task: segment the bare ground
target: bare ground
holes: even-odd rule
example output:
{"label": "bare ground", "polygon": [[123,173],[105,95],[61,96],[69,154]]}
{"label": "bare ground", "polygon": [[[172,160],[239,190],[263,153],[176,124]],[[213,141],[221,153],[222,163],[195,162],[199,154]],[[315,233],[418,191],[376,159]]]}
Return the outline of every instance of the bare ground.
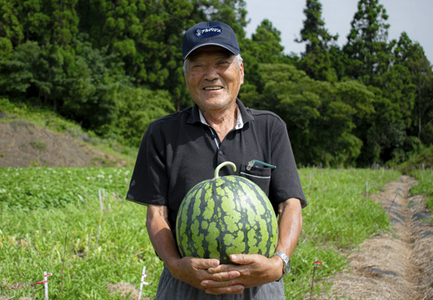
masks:
{"label": "bare ground", "polygon": [[432,216],[426,207],[423,195],[411,196],[409,192],[411,187],[416,185],[416,180],[407,176],[403,176],[397,181],[389,183],[385,186],[386,191],[378,195],[371,196],[372,200],[379,202],[389,215],[393,229],[389,232],[384,233],[367,240],[357,249],[349,255],[349,265],[347,269],[326,280],[333,283],[331,290],[324,295],[311,297],[307,294],[305,299],[380,299],[429,300],[433,299],[433,229]]}
{"label": "bare ground", "polygon": [[127,163],[123,160],[98,150],[85,142],[62,134],[57,133],[45,128],[41,128],[24,121],[16,120],[17,121],[4,123],[0,121],[0,167],[35,167],[39,166],[46,167],[84,167],[107,166],[112,166],[121,167]]}

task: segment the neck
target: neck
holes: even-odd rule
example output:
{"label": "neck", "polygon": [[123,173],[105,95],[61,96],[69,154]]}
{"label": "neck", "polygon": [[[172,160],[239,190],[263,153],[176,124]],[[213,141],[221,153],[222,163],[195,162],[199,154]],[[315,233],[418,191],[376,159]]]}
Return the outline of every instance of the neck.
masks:
{"label": "neck", "polygon": [[215,130],[221,142],[228,133],[236,126],[237,118],[237,105],[235,104],[234,106],[227,109],[215,111],[209,110],[201,110],[202,113],[208,125],[209,125]]}

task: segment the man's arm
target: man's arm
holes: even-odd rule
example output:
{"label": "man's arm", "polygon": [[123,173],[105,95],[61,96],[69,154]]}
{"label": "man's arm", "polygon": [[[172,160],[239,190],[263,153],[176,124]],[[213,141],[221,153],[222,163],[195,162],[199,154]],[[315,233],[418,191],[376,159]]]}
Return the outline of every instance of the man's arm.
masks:
{"label": "man's arm", "polygon": [[300,200],[296,198],[291,198],[279,204],[278,208],[279,216],[279,240],[276,251],[283,251],[289,258],[292,254],[297,244],[299,236],[300,236],[302,227],[302,209]]}
{"label": "man's arm", "polygon": [[[216,259],[203,259],[187,257],[181,258],[177,250],[177,246],[173,235],[170,229],[168,218],[168,209],[166,206],[154,205],[147,205],[147,216],[146,225],[149,236],[153,246],[161,259],[163,260],[173,277],[183,281],[193,286],[198,289],[205,289],[205,287],[200,284],[203,280],[211,278],[212,275],[208,273],[207,269],[218,266],[220,262]],[[220,277],[224,280],[230,280],[241,275],[236,271],[226,272]],[[230,289],[231,292],[236,293],[243,289],[241,286],[235,286]]]}
{"label": "man's arm", "polygon": [[[207,279],[203,280],[202,285],[206,287],[206,292],[212,294],[232,293],[228,290],[231,285],[241,285],[245,288],[261,285],[281,279],[283,272],[283,262],[281,258],[277,256],[267,258],[261,255],[255,255],[239,254],[239,255],[230,255],[231,261],[239,265],[221,265],[217,267],[209,269],[209,273],[214,273],[212,280]],[[295,248],[302,229],[302,210],[300,200],[296,198],[291,198],[279,204],[279,238],[276,250],[284,252],[287,256],[291,256]],[[237,278],[227,281],[222,279],[225,272],[230,272],[235,271],[240,272],[241,276]]]}

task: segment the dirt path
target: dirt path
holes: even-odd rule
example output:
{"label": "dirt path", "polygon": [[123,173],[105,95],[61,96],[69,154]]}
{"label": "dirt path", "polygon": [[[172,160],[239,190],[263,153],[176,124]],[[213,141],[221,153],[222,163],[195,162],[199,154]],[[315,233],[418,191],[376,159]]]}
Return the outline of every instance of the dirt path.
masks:
{"label": "dirt path", "polygon": [[[349,259],[350,263],[347,269],[338,273],[332,278],[333,286],[327,296],[314,297],[314,299],[385,299],[424,300],[433,299],[433,229],[432,222],[426,221],[433,217],[426,208],[423,196],[413,196],[409,194],[410,188],[416,184],[415,180],[407,176],[403,176],[397,181],[389,183],[385,186],[386,190],[380,194],[371,196],[372,200],[379,202],[389,215],[393,229],[389,232],[384,233],[367,240],[350,254]],[[305,299],[309,299],[310,295],[306,295]]]}

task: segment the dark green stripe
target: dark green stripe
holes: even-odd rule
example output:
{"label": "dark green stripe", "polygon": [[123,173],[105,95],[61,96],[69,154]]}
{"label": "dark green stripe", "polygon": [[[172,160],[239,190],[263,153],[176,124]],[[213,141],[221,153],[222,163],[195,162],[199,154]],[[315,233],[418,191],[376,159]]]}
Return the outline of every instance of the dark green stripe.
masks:
{"label": "dark green stripe", "polygon": [[[187,195],[181,205],[179,213],[183,215],[177,223],[176,233],[181,255],[186,256],[219,258],[222,263],[229,263],[229,254],[250,253],[261,254],[267,256],[273,255],[277,242],[277,223],[273,208],[263,191],[256,185],[247,179],[239,176],[227,176],[205,181],[195,186]],[[189,242],[187,236],[191,237]]]}

